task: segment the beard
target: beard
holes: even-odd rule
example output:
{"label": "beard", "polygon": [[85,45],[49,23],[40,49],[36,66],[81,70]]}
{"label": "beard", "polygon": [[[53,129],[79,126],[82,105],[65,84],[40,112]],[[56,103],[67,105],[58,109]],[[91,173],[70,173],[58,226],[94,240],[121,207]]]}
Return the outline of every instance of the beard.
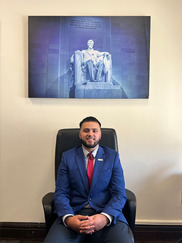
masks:
{"label": "beard", "polygon": [[88,143],[84,140],[80,138],[81,143],[87,148],[93,148],[97,146],[99,144],[100,140],[101,139],[96,140],[93,144],[86,144]]}

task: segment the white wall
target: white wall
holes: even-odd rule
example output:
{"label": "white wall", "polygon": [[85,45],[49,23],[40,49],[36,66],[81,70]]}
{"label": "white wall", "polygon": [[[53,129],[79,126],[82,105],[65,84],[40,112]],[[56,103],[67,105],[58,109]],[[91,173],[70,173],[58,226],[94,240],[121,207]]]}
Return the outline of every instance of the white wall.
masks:
{"label": "white wall", "polygon": [[[54,151],[57,129],[71,127],[77,127],[80,120],[88,115],[94,115],[101,121],[104,127],[114,127],[118,135],[120,155],[125,172],[126,186],[134,191],[137,197],[137,223],[165,224],[182,223],[182,206],[181,202],[182,180],[182,135],[181,131],[182,117],[181,109],[182,103],[182,50],[181,46],[182,40],[182,17],[181,13],[182,5],[182,0],[94,0],[90,1],[80,0],[15,0],[0,0],[0,144],[1,155],[0,160],[0,221],[39,222],[44,221],[41,199],[46,192],[54,190]],[[114,100],[48,99],[28,99],[28,15],[140,15],[151,16],[151,53],[150,76],[150,98],[146,100]]]}

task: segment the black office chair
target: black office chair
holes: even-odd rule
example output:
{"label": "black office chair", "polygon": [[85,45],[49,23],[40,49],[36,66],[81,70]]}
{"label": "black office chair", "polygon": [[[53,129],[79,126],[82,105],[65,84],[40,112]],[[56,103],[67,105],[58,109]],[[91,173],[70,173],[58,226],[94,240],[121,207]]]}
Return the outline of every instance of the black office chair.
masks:
{"label": "black office chair", "polygon": [[[72,148],[76,146],[80,145],[79,133],[79,129],[75,128],[71,129],[62,129],[58,131],[56,143],[55,162],[55,180],[57,177],[57,173],[63,152]],[[127,189],[126,190],[127,199],[124,209],[123,207],[123,212],[132,231],[134,233],[135,220],[136,210],[136,198],[134,194],[134,193]],[[43,197],[42,202],[44,210],[45,219],[47,232],[48,232],[52,224],[55,220],[57,216],[54,212],[55,207],[54,206],[54,199],[53,201],[54,193],[50,192]],[[115,130],[110,128],[102,128],[102,137],[99,145],[103,145],[115,150],[118,151],[117,137],[116,134]]]}

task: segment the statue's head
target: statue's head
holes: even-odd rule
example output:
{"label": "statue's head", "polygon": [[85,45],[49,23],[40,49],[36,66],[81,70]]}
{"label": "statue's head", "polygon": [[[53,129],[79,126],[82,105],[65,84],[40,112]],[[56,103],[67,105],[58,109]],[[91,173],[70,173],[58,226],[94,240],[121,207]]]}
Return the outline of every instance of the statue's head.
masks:
{"label": "statue's head", "polygon": [[93,48],[94,44],[94,42],[91,38],[90,40],[88,40],[87,44],[89,48]]}

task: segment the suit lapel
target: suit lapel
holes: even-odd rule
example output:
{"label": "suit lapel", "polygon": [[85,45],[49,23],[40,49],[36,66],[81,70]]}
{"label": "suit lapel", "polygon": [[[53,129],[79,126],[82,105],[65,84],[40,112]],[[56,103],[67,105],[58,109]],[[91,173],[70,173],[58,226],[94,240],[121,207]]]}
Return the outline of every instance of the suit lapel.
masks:
{"label": "suit lapel", "polygon": [[78,147],[77,149],[76,156],[76,162],[81,175],[81,178],[86,189],[88,192],[88,180],[86,170],[86,165],[84,156],[83,152],[82,147]]}
{"label": "suit lapel", "polygon": [[[81,146],[77,148],[76,153],[76,161],[78,168],[80,172],[81,178],[86,189],[89,193],[88,179],[86,171],[86,167],[85,160],[82,148]],[[91,192],[97,182],[97,180],[100,174],[100,172],[102,168],[105,158],[105,156],[103,148],[99,146],[99,148],[96,157],[95,161],[94,170],[90,192]]]}
{"label": "suit lapel", "polygon": [[105,156],[103,148],[99,146],[99,148],[96,156],[94,168],[94,172],[93,174],[91,187],[90,191],[92,190],[97,182],[97,180],[100,174],[100,172],[102,168],[104,162]]}

